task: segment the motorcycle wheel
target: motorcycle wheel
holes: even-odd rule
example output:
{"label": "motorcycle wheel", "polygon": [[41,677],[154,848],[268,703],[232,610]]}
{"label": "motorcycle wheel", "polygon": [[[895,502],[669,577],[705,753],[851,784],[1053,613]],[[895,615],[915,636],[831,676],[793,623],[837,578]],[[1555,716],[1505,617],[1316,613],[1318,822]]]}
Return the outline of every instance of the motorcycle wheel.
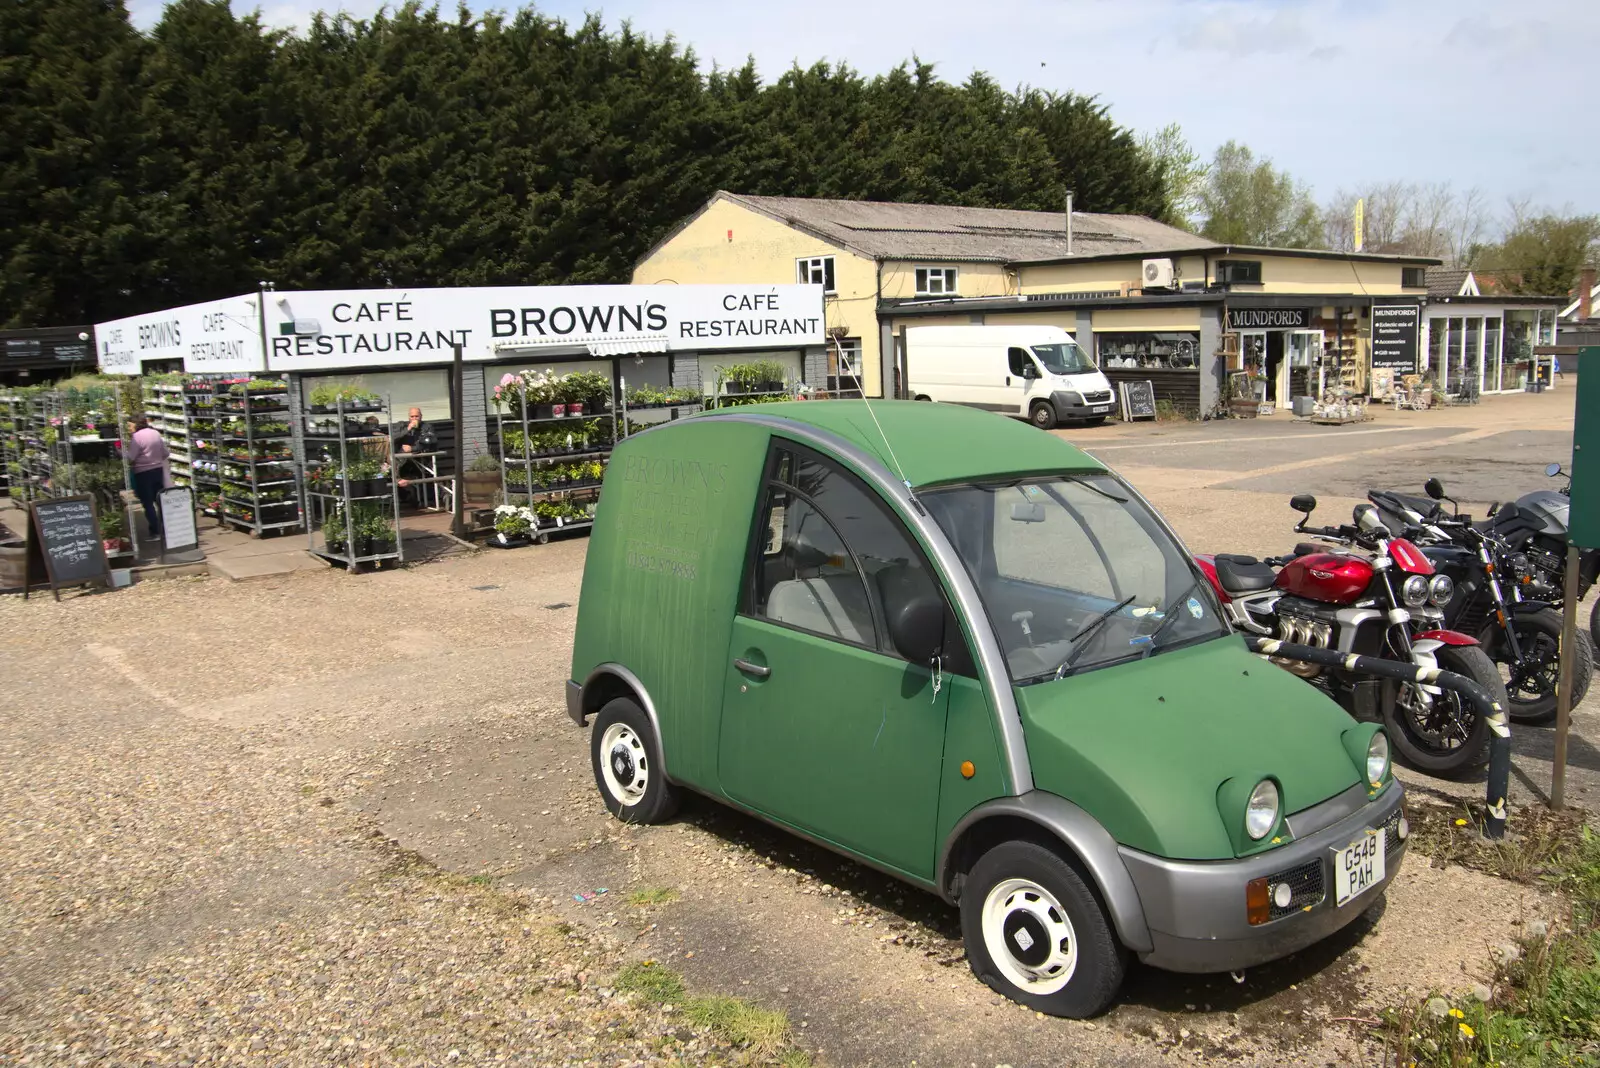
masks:
{"label": "motorcycle wheel", "polygon": [[[1487,761],[1490,730],[1487,720],[1466,700],[1449,689],[1433,696],[1427,707],[1414,700],[1412,686],[1401,684],[1394,700],[1384,703],[1383,723],[1400,759],[1412,768],[1437,776],[1450,777],[1470,772]],[[1505,708],[1507,698],[1498,668],[1479,646],[1443,646],[1435,654],[1439,668],[1463,675],[1482,685]]]}
{"label": "motorcycle wheel", "polygon": [[[1555,720],[1560,661],[1558,650],[1562,625],[1561,615],[1552,609],[1518,615],[1513,621],[1519,647],[1524,655],[1524,668],[1509,663],[1509,653],[1503,634],[1491,623],[1480,637],[1493,652],[1500,675],[1507,689],[1509,717],[1513,722],[1535,726],[1551,724]],[[1572,703],[1575,707],[1587,692],[1593,671],[1593,650],[1589,642],[1579,635],[1574,644]]]}

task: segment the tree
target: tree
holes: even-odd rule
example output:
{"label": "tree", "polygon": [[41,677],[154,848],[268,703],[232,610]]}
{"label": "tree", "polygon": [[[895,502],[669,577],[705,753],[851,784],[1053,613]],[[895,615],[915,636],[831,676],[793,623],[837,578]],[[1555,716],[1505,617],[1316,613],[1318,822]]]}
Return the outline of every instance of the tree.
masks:
{"label": "tree", "polygon": [[1200,199],[1205,220],[1200,233],[1219,243],[1294,248],[1319,247],[1323,240],[1322,216],[1306,187],[1272,166],[1270,159],[1257,159],[1249,147],[1230,141],[1218,148]]}
{"label": "tree", "polygon": [[1600,259],[1600,215],[1582,215],[1530,214],[1525,205],[1513,204],[1513,223],[1499,244],[1483,249],[1472,263],[1475,269],[1495,273],[1500,286],[1512,294],[1566,296],[1576,282],[1581,268]]}
{"label": "tree", "polygon": [[1351,192],[1340,189],[1324,209],[1324,228],[1327,247],[1342,251],[1354,251],[1353,210],[1358,199],[1363,202],[1364,226],[1363,251],[1439,258],[1449,263],[1463,263],[1472,247],[1481,240],[1486,223],[1482,194],[1474,188],[1458,195],[1448,183],[1419,184],[1388,181]]}
{"label": "tree", "polygon": [[1152,134],[1141,135],[1138,142],[1140,151],[1150,163],[1166,188],[1168,203],[1167,222],[1192,231],[1199,225],[1210,168],[1187,141],[1179,125],[1173,122]]}

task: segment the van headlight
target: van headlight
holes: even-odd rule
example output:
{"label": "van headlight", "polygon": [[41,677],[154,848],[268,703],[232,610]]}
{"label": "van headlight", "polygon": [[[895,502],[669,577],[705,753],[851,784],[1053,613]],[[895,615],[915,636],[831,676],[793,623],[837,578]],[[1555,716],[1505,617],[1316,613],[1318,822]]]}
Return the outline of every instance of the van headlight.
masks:
{"label": "van headlight", "polygon": [[1411,575],[1406,578],[1402,588],[1402,597],[1405,604],[1411,608],[1420,608],[1428,602],[1430,591],[1430,583],[1427,577],[1420,575]]}
{"label": "van headlight", "polygon": [[1442,607],[1448,604],[1453,597],[1454,587],[1453,581],[1449,576],[1442,574],[1437,574],[1430,580],[1428,599],[1435,606]]}
{"label": "van headlight", "polygon": [[1247,803],[1245,817],[1245,828],[1250,839],[1258,841],[1266,836],[1277,823],[1280,799],[1278,789],[1274,782],[1269,779],[1260,782],[1253,790]]}
{"label": "van headlight", "polygon": [[1367,751],[1365,767],[1368,782],[1375,786],[1382,783],[1389,770],[1390,758],[1390,748],[1385,734],[1381,730],[1375,732],[1370,739]]}

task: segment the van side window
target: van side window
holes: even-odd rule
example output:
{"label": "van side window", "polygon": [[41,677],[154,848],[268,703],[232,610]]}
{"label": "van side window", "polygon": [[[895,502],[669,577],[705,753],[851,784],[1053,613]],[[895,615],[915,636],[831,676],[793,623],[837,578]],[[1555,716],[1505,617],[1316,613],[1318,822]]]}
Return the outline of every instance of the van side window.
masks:
{"label": "van side window", "polygon": [[[817,590],[815,581],[805,576],[790,579],[784,563],[769,568],[765,552],[758,561],[756,592],[772,589],[763,608],[758,605],[756,614],[820,633],[831,633],[805,622],[818,607],[831,610],[835,603],[849,621],[848,633],[830,635],[876,648],[887,655],[899,657],[888,632],[887,613],[908,598],[934,597],[945,603],[939,585],[924,556],[900,520],[873,491],[853,475],[806,449],[779,449],[772,469],[764,549],[781,546],[794,509],[801,509],[807,523],[822,522],[837,538],[843,561],[827,565],[837,571],[853,562],[852,576],[858,585],[849,585],[837,574],[826,580],[827,590]],[[943,669],[973,676],[977,674],[953,614],[946,604],[948,642]],[[779,581],[809,581],[812,597],[803,598],[793,585],[780,590],[769,584],[768,575],[779,576]],[[863,603],[854,600],[858,586],[866,595]],[[807,527],[803,537],[810,544],[814,527]]]}
{"label": "van side window", "polygon": [[1017,377],[1025,377],[1030,374],[1034,365],[1025,350],[1019,347],[1012,347],[1007,350],[1010,374]]}
{"label": "van side window", "polygon": [[787,485],[774,481],[766,489],[752,583],[753,614],[819,635],[876,649],[877,633],[866,587],[855,561],[838,533],[813,503]]}

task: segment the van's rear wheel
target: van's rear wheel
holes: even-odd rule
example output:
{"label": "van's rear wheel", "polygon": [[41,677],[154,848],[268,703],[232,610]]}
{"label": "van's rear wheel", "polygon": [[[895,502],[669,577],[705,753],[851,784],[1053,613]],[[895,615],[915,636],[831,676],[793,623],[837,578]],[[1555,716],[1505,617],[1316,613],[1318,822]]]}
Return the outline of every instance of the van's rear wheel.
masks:
{"label": "van's rear wheel", "polygon": [[1039,401],[1034,403],[1030,410],[1030,421],[1033,425],[1042,430],[1051,430],[1057,425],[1057,416],[1053,405],[1046,401]]}
{"label": "van's rear wheel", "polygon": [[597,786],[608,810],[618,819],[630,823],[657,823],[669,818],[678,809],[678,792],[666,779],[660,754],[660,742],[647,716],[635,701],[629,698],[616,698],[605,705],[595,718],[591,739],[591,759]]}
{"label": "van's rear wheel", "polygon": [[1031,841],[1004,842],[983,855],[969,873],[961,899],[962,931],[973,974],[997,992],[1032,1009],[1057,1016],[1080,1018],[1100,1013],[1115,999],[1125,972],[1127,957],[1094,893],[1079,872],[1058,853]]}

